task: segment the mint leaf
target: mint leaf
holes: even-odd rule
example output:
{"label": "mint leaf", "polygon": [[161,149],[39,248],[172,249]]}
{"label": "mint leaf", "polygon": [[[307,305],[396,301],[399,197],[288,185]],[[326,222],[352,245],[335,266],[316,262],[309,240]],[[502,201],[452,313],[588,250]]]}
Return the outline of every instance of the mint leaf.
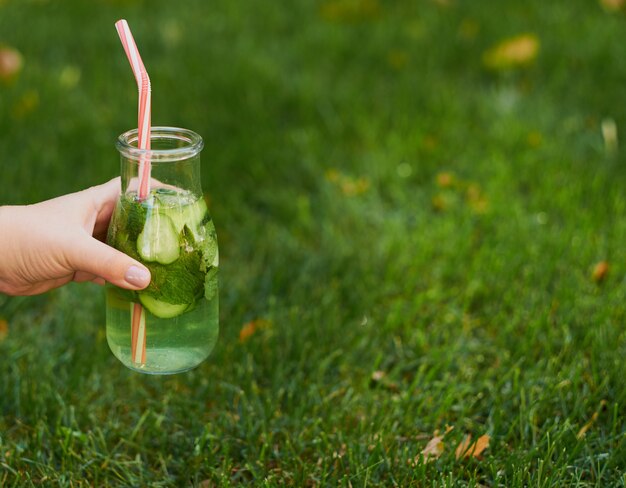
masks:
{"label": "mint leaf", "polygon": [[129,237],[132,241],[135,241],[140,233],[142,232],[146,218],[147,208],[147,203],[142,203],[128,199],[121,199],[121,214],[117,223],[118,227],[128,233]]}
{"label": "mint leaf", "polygon": [[196,251],[190,252],[182,252],[180,257],[173,263],[166,265],[158,263],[144,263],[150,271],[152,276],[151,284],[142,292],[158,300],[173,304],[191,304],[202,295],[205,275],[201,270],[201,257],[200,252]]}
{"label": "mint leaf", "polygon": [[216,237],[214,233],[209,233],[200,243],[200,248],[202,255],[202,264],[204,271],[208,270],[212,267],[218,252],[218,247]]}
{"label": "mint leaf", "polygon": [[186,225],[184,225],[180,233],[180,239],[179,237],[180,245],[182,250],[190,252],[197,249],[196,241],[193,233],[191,229]]}
{"label": "mint leaf", "polygon": [[128,234],[122,231],[114,234],[113,238],[108,240],[108,244],[138,261],[142,261],[142,260],[137,251],[136,245],[135,241],[131,240]]}
{"label": "mint leaf", "polygon": [[213,299],[216,295],[218,290],[218,268],[213,267],[205,274],[204,289],[204,294],[206,299],[209,300]]}
{"label": "mint leaf", "polygon": [[202,272],[206,273],[204,277],[204,295],[207,300],[214,298],[218,290],[218,268],[212,265],[217,253],[217,243],[214,232],[210,234],[204,239],[197,243],[193,233],[186,224],[181,231],[181,249],[193,249],[199,247],[199,253],[201,257],[201,261],[199,265]]}
{"label": "mint leaf", "polygon": [[181,232],[181,244],[184,249],[199,249],[202,256],[201,270],[206,271],[211,269],[218,251],[217,241],[215,232],[211,232],[206,235],[206,237],[198,242],[192,231],[186,224]]}
{"label": "mint leaf", "polygon": [[[136,260],[141,262],[150,270],[152,278],[150,284],[142,293],[148,295],[157,300],[173,304],[191,304],[204,295],[214,296],[217,291],[217,269],[212,267],[206,262],[205,255],[211,259],[210,248],[204,246],[205,241],[215,242],[215,240],[206,239],[197,244],[192,231],[185,225],[179,236],[180,250],[180,257],[172,263],[166,265],[156,262],[145,262],[137,252],[136,240],[143,227],[143,221],[139,222],[140,217],[145,219],[145,208],[140,204],[133,203],[132,205],[124,205],[125,212],[116,224],[116,228],[110,232],[108,242],[112,246]],[[132,228],[130,222],[133,221]]]}
{"label": "mint leaf", "polygon": [[180,257],[171,264],[166,265],[156,262],[144,262],[137,252],[136,244],[126,232],[115,233],[115,239],[109,244],[142,263],[151,271],[151,284],[141,292],[158,300],[173,304],[190,304],[203,295],[205,275],[202,269],[202,253],[194,247],[193,236],[189,230],[186,234],[183,230],[180,237],[181,247]]}

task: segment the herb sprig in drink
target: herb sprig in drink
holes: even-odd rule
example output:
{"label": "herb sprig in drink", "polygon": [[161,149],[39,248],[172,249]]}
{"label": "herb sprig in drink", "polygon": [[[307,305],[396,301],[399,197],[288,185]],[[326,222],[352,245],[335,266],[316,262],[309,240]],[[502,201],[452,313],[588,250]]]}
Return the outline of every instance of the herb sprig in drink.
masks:
{"label": "herb sprig in drink", "polygon": [[[204,199],[200,181],[200,154],[203,144],[200,136],[190,130],[167,127],[153,127],[151,131],[151,150],[136,148],[138,130],[128,131],[119,137],[117,147],[121,155],[121,193],[110,222],[107,240],[109,244],[145,265],[151,273],[151,282],[146,289],[134,291],[122,289],[111,285],[107,286],[107,340],[114,355],[132,370],[154,374],[171,374],[194,368],[210,354],[218,337],[218,278],[219,256],[215,228]],[[145,196],[138,195],[140,163],[147,153],[151,160],[151,188]]]}
{"label": "herb sprig in drink", "polygon": [[112,351],[124,363],[131,364],[131,330],[130,325],[133,303],[141,303],[146,311],[146,322],[150,324],[146,338],[146,364],[141,370],[154,373],[182,371],[194,366],[207,356],[217,339],[218,323],[218,245],[214,227],[205,202],[188,191],[158,188],[142,201],[133,193],[123,194],[116,208],[109,231],[108,243],[142,263],[150,270],[152,277],[150,285],[142,291],[123,290],[112,286],[107,290],[107,302],[110,315],[107,331],[107,338]]}

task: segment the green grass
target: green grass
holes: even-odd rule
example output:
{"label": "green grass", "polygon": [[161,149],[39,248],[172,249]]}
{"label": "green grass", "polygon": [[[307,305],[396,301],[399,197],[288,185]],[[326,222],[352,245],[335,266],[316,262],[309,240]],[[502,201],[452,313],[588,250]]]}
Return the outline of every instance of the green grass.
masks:
{"label": "green grass", "polygon": [[[295,1],[8,1],[0,2],[0,41],[21,50],[26,64],[17,82],[0,86],[0,203],[28,203],[95,184],[119,174],[114,137],[132,126],[136,111],[135,84],[112,24],[120,17],[128,18],[153,81],[153,124],[189,127],[204,136],[203,185],[209,195],[221,245],[221,337],[212,357],[193,372],[161,379],[126,371],[110,354],[105,340],[103,291],[96,286],[74,285],[34,298],[0,298],[0,318],[8,321],[9,333],[0,343],[0,486],[224,486],[246,483],[258,486],[626,486],[626,152],[605,150],[601,122],[611,118],[626,141],[626,14],[605,12],[595,1],[460,2],[363,0]],[[483,52],[505,38],[534,32],[542,46],[533,65],[500,74],[484,69]],[[455,460],[454,450],[465,435],[492,437],[481,459]],[[434,432],[448,427],[443,455],[429,463],[419,456]],[[259,318],[271,323],[241,343],[239,333],[245,323]],[[593,266],[604,259],[611,266],[604,282],[592,280]],[[598,413],[584,437],[576,433]]]}

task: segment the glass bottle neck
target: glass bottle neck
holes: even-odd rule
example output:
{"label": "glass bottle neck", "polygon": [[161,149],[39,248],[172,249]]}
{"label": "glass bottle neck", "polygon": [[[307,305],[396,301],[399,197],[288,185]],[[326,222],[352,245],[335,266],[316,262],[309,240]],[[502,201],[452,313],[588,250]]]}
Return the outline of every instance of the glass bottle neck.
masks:
{"label": "glass bottle neck", "polygon": [[202,138],[197,134],[189,130],[169,127],[154,127],[151,131],[151,149],[137,149],[137,130],[132,130],[123,134],[118,138],[117,147],[121,157],[121,167],[122,193],[127,194],[137,193],[139,197],[144,198],[151,192],[161,189],[189,192],[198,197],[202,196],[200,165],[200,152],[203,146]]}

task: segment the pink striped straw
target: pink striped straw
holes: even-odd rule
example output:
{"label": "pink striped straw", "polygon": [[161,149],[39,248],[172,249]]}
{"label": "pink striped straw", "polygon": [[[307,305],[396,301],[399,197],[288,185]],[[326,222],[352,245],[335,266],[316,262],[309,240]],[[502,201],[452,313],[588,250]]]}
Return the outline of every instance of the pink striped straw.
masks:
{"label": "pink striped straw", "polygon": [[[151,117],[151,85],[150,80],[127,22],[124,18],[115,23],[115,26],[129,61],[137,83],[139,93],[138,114],[138,149],[150,149]],[[143,157],[140,157],[138,174],[139,178],[139,185],[138,196],[141,201],[148,196],[150,189],[150,159]]]}
{"label": "pink striped straw", "polygon": [[146,345],[145,334],[146,330],[145,323],[145,312],[141,304],[137,303],[130,303],[131,313],[131,351],[132,361],[137,364],[144,365],[146,360]]}
{"label": "pink striped straw", "polygon": [[[138,149],[150,149],[151,119],[151,87],[150,80],[129,27],[126,20],[122,19],[114,23],[129,61],[137,83],[139,93],[138,114]],[[141,366],[146,364],[146,322],[145,311],[140,303],[131,303],[131,354],[132,362]],[[138,179],[138,197],[140,201],[146,199],[150,191],[150,178],[151,168],[150,159],[142,155],[139,160]]]}

